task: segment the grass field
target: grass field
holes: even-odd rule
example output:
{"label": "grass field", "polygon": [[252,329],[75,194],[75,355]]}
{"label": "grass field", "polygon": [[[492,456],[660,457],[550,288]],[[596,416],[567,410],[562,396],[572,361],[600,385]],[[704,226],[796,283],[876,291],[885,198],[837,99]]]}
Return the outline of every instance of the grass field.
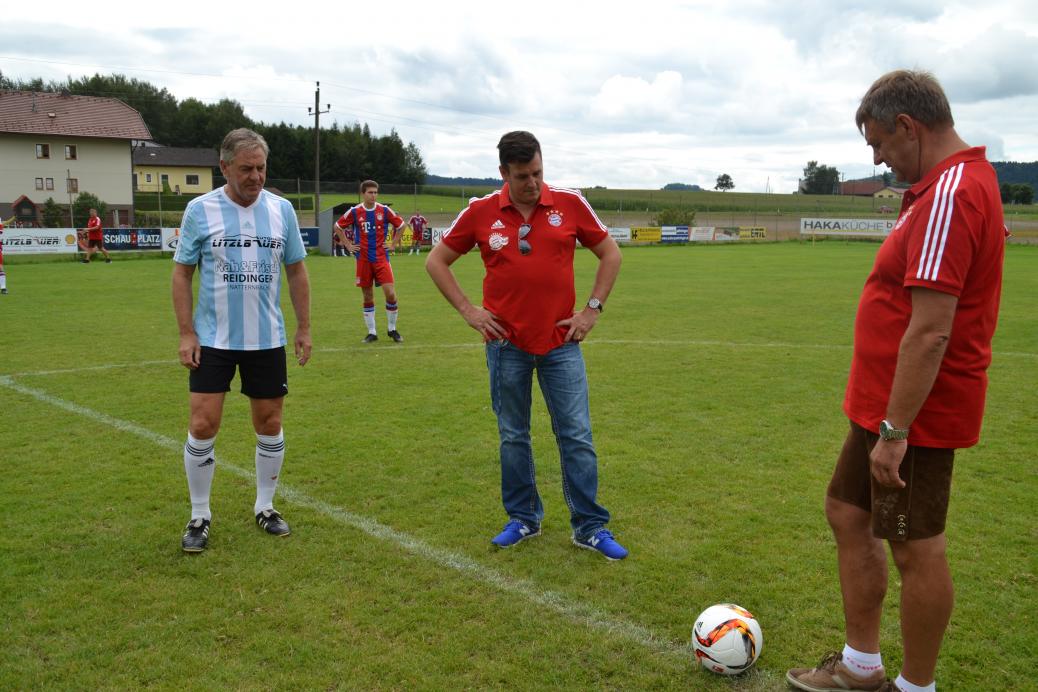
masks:
{"label": "grass field", "polygon": [[[0,689],[624,689],[783,690],[786,667],[811,663],[843,642],[833,543],[821,510],[825,486],[847,426],[841,412],[856,301],[878,244],[827,242],[627,249],[619,282],[585,351],[601,476],[600,499],[613,512],[612,528],[633,554],[617,564],[571,546],[552,434],[539,394],[535,398],[534,443],[547,515],[542,536],[508,551],[493,551],[488,542],[502,524],[495,428],[478,339],[434,289],[417,257],[395,258],[403,343],[364,346],[360,304],[349,259],[311,257],[315,357],[305,368],[291,368],[285,422],[288,450],[277,503],[294,529],[286,540],[266,536],[253,524],[253,436],[244,397],[230,393],[219,438],[210,549],[197,557],[181,554],[178,540],[190,513],[181,455],[187,422],[186,372],[176,362],[177,337],[169,298],[170,260],[139,259],[87,266],[69,262],[8,265],[9,295],[0,297],[0,387],[3,530],[0,534],[0,605],[6,636],[0,651]],[[1038,542],[1035,519],[1038,434],[1038,247],[1009,246],[983,441],[959,455],[949,522],[949,544],[958,601],[937,673],[941,690],[1033,689]],[[752,672],[730,681],[694,669],[688,658],[692,620],[705,606],[725,600],[753,610],[764,628],[763,656]],[[898,586],[893,578],[883,625],[884,653],[891,675],[899,669]],[[454,265],[469,296],[478,296],[481,268],[475,255]],[[594,257],[582,251],[577,260],[578,297],[590,288]]]}

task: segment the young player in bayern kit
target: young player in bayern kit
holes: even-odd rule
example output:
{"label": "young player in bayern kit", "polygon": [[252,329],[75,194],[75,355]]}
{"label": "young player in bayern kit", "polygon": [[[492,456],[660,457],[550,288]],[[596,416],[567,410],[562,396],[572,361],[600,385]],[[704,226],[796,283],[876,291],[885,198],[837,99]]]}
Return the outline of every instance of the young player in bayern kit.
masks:
{"label": "young player in bayern kit", "polygon": [[[215,465],[214,442],[221,423],[224,399],[237,367],[241,378],[241,392],[249,397],[252,420],[257,439],[255,458],[257,490],[254,511],[257,524],[269,534],[286,537],[290,527],[272,505],[285,453],[282,415],[284,396],[288,393],[284,321],[280,306],[281,268],[283,263],[297,324],[294,342],[296,360],[302,367],[309,359],[312,347],[309,318],[310,290],[304,260],[306,254],[293,207],[288,201],[263,189],[269,148],[261,135],[242,127],[227,134],[220,149],[220,168],[228,184],[191,201],[186,208],[174,261],[172,289],[174,308],[180,333],[179,360],[190,372],[190,425],[183,456],[193,514],[181,539],[184,552],[199,553],[207,547],[211,517],[209,501]],[[197,266],[200,274],[197,304],[192,318],[192,279]]]}
{"label": "young player in bayern kit", "polygon": [[364,344],[377,341],[373,287],[374,282],[381,285],[385,294],[388,336],[399,344],[403,339],[397,329],[397,318],[398,312],[393,273],[385,246],[387,222],[393,225],[392,248],[398,251],[404,220],[390,208],[377,202],[378,183],[372,180],[366,180],[359,185],[363,203],[355,206],[342,215],[333,228],[333,232],[345,245],[348,251],[356,257],[356,285],[361,288],[363,299],[363,314],[368,333],[363,340]]}
{"label": "young player in bayern kit", "polygon": [[413,254],[420,255],[420,251],[424,233],[426,227],[428,222],[426,218],[420,214],[420,210],[416,210],[414,215],[408,221],[408,225],[411,229],[412,233],[412,244],[408,254]]}

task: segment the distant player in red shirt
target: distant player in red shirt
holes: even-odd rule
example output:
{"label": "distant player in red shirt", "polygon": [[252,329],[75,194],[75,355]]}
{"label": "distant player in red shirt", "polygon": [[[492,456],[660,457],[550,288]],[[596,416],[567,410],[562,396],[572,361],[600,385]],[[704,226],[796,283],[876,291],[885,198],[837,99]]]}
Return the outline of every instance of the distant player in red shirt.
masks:
{"label": "distant player in red shirt", "polygon": [[884,540],[888,543],[901,580],[902,671],[891,690],[933,690],[938,653],[953,607],[953,587],[946,555],[945,527],[955,450],[976,444],[979,436],[1000,296],[1006,232],[997,178],[983,147],[971,148],[956,133],[949,103],[935,77],[922,71],[896,71],[879,78],[862,98],[855,121],[873,152],[875,166],[884,163],[912,187],[904,194],[898,221],[881,246],[861,296],[854,328],[854,353],[843,407],[851,426],[827,491],[826,515],[835,535],[847,641],[842,652],[826,656],[816,668],[791,669],[786,680],[799,689],[878,689],[887,682],[880,654],[880,624],[888,578]]}
{"label": "distant player in red shirt", "polygon": [[87,235],[87,257],[82,260],[83,263],[90,263],[92,257],[96,250],[100,250],[104,254],[106,263],[111,263],[110,257],[104,245],[102,223],[100,218],[96,209],[92,208],[88,211],[90,216],[86,227]]}
{"label": "distant player in red shirt", "polygon": [[6,295],[8,293],[6,285],[6,276],[3,264],[3,237],[4,225],[1,219],[0,221],[0,294]]}
{"label": "distant player in red shirt", "polygon": [[[491,543],[504,549],[540,534],[544,509],[536,486],[530,430],[531,395],[534,371],[549,411],[560,454],[565,498],[569,509],[573,544],[597,552],[612,560],[624,559],[628,553],[606,527],[611,515],[597,500],[598,478],[597,454],[592,440],[586,369],[579,344],[596,324],[623,261],[618,247],[580,192],[544,184],[540,145],[530,132],[517,131],[504,134],[498,145],[502,189],[468,204],[432,250],[425,265],[434,283],[467,323],[484,337],[491,397],[499,428],[502,503],[509,520]],[[481,307],[470,303],[449,267],[462,255],[477,248],[485,267]],[[575,311],[574,254],[578,242],[600,261],[589,299]]]}
{"label": "distant player in red shirt", "polygon": [[414,215],[409,219],[408,224],[412,233],[412,244],[408,254],[412,254],[420,255],[420,251],[424,233],[426,227],[428,222],[426,218],[420,214],[420,211],[416,210]]}
{"label": "distant player in red shirt", "polygon": [[359,185],[363,203],[355,206],[342,215],[333,228],[333,232],[356,259],[356,285],[361,288],[363,299],[363,314],[368,333],[362,341],[367,344],[377,340],[373,291],[373,284],[381,285],[385,294],[388,329],[388,336],[398,343],[404,341],[397,329],[398,308],[393,274],[385,244],[387,227],[391,224],[394,229],[392,236],[392,249],[399,249],[404,220],[390,208],[377,202],[378,184],[372,180],[366,180]]}

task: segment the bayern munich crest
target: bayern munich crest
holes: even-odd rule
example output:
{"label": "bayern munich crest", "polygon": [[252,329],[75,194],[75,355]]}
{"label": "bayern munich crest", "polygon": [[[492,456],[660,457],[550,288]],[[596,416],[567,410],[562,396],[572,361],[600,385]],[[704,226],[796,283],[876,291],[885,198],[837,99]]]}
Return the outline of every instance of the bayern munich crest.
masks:
{"label": "bayern munich crest", "polygon": [[492,250],[499,251],[508,244],[509,240],[507,237],[499,233],[492,233],[489,238],[489,245]]}
{"label": "bayern munich crest", "polygon": [[549,224],[553,227],[558,227],[562,225],[563,219],[561,213],[553,209],[548,216],[548,220]]}
{"label": "bayern munich crest", "polygon": [[911,215],[914,209],[915,204],[913,203],[898,219],[894,226],[893,230],[898,230],[908,219]]}

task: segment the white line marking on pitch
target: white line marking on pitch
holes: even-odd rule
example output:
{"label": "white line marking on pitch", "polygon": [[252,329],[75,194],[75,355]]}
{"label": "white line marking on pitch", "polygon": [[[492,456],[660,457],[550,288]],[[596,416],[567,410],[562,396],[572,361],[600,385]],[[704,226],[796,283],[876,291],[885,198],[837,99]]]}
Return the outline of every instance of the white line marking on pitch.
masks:
{"label": "white line marking on pitch", "polygon": [[[686,659],[690,655],[687,646],[666,639],[640,625],[610,617],[598,609],[557,592],[542,589],[529,580],[516,579],[465,556],[442,549],[372,519],[323,502],[281,483],[278,487],[282,497],[297,505],[309,508],[375,538],[394,544],[415,555],[460,573],[486,585],[517,596],[549,609],[568,619],[637,643],[653,651]],[[15,382],[11,376],[0,376],[0,385],[74,414],[92,419],[121,431],[141,437],[172,452],[182,452],[183,443],[140,426],[76,404]],[[247,470],[220,458],[218,463],[243,479],[255,481],[254,470]]]}
{"label": "white line marking on pitch", "polygon": [[[615,346],[712,347],[750,349],[756,348],[769,349],[839,350],[848,352],[853,346],[849,344],[812,344],[777,342],[737,342],[714,340],[686,340],[594,339],[583,343],[585,347],[602,346]],[[478,342],[467,342],[452,344],[413,344],[405,345],[332,347],[314,349],[314,353],[375,352],[388,352],[392,350],[465,349],[482,348],[483,344]],[[11,378],[56,375],[127,368],[144,367],[154,365],[179,365],[178,361],[170,359],[142,361],[134,363],[120,363],[72,368],[21,372],[7,374]],[[1020,352],[992,352],[995,360],[1001,357],[1038,358],[1038,353]]]}

